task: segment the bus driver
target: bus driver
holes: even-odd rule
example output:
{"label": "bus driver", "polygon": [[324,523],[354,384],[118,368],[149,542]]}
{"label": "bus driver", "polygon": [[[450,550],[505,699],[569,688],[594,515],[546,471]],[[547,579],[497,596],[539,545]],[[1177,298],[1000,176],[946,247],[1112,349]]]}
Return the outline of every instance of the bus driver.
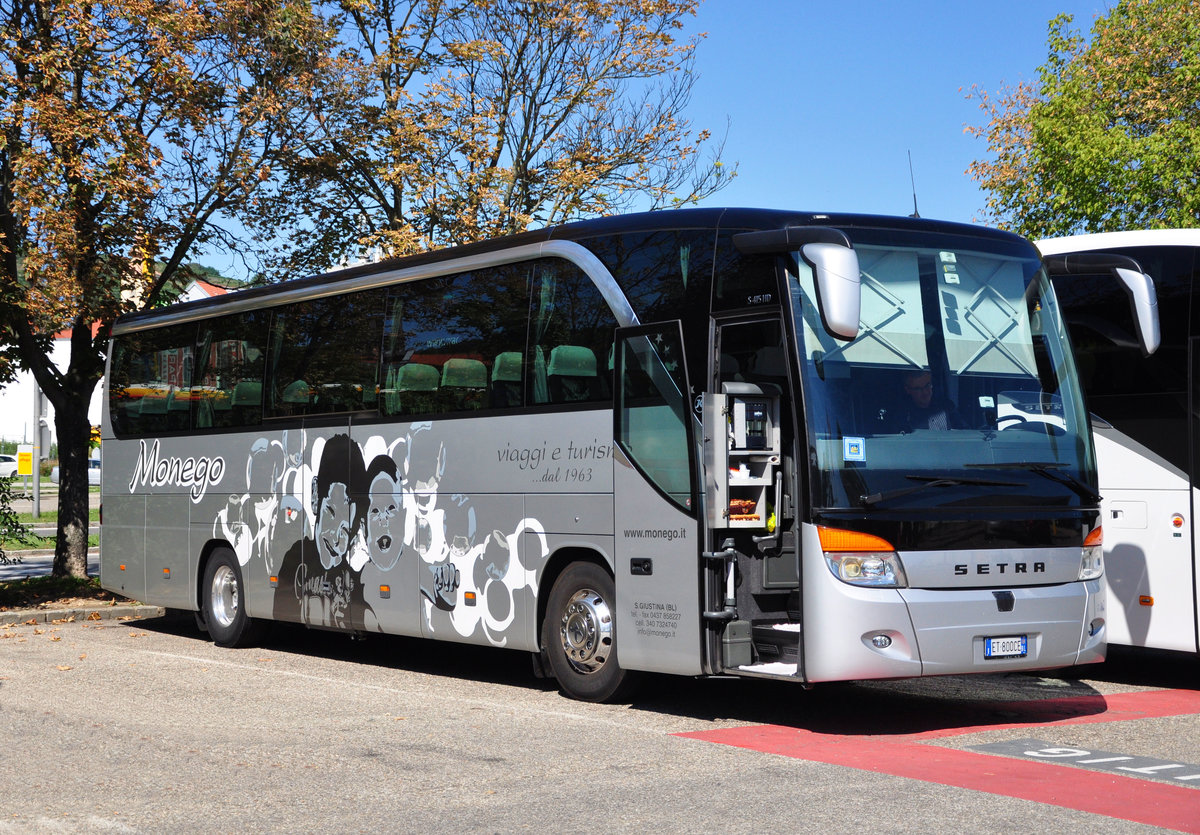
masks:
{"label": "bus driver", "polygon": [[923,429],[944,430],[954,428],[965,428],[965,424],[952,402],[943,398],[934,399],[932,377],[928,369],[913,369],[904,373],[903,382],[906,398],[901,416],[901,431],[913,431]]}

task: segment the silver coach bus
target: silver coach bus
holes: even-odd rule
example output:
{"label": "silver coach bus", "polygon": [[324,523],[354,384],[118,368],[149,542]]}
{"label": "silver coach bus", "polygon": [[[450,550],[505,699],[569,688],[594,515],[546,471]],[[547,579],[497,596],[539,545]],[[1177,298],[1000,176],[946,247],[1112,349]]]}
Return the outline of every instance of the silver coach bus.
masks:
{"label": "silver coach bus", "polygon": [[799,683],[1052,668],[1104,659],[1105,607],[1095,459],[1075,365],[1048,277],[1033,246],[1017,236],[976,227],[915,219],[731,209],[664,212],[587,221],[122,317],[114,326],[106,391],[101,578],[105,588],[155,604],[193,611],[218,645],[247,645],[271,619],[355,633],[385,632],[523,650],[572,697],[600,701],[626,695],[638,671],[766,677]]}

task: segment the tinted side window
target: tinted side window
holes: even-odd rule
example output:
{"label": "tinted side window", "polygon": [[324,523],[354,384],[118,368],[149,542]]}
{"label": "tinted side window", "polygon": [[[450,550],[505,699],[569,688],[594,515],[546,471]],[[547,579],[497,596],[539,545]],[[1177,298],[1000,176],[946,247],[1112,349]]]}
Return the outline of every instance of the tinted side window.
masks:
{"label": "tinted side window", "polygon": [[532,299],[530,319],[530,401],[534,403],[575,403],[611,400],[615,317],[590,278],[572,263],[547,258],[532,265]]}
{"label": "tinted side window", "polygon": [[186,324],[177,326],[131,333],[119,338],[115,344],[109,385],[110,421],[117,436],[159,434],[164,432],[189,430],[191,426],[191,390],[194,368],[196,325]]}
{"label": "tinted side window", "polygon": [[528,300],[527,265],[510,265],[407,283],[389,289],[385,304],[383,369],[381,379],[381,412],[390,415],[412,415],[466,413],[488,408],[509,408],[522,406]]}
{"label": "tinted side window", "polygon": [[709,319],[708,314],[713,268],[714,231],[710,229],[669,229],[599,237],[581,241],[603,262],[615,279],[642,323],[654,323],[680,319],[684,322],[685,356],[690,377],[694,381],[705,380]]}
{"label": "tinted side window", "polygon": [[378,387],[377,376],[382,324],[382,294],[376,290],[303,301],[276,309],[271,328],[271,378],[266,405],[268,415],[274,417],[352,412],[376,409]]}
{"label": "tinted side window", "polygon": [[254,426],[262,422],[262,392],[266,354],[266,342],[270,317],[269,311],[250,311],[205,321],[199,326],[200,365],[193,389],[193,398],[196,402],[194,424],[197,429]]}

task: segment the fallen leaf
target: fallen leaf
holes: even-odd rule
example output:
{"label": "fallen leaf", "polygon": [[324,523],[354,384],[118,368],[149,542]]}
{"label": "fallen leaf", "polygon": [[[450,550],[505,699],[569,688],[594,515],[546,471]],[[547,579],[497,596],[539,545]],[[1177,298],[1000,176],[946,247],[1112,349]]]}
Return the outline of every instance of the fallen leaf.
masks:
{"label": "fallen leaf", "polygon": [[55,635],[50,636],[50,640],[55,642],[60,641],[61,641],[61,636]]}
{"label": "fallen leaf", "polygon": [[93,621],[97,621],[102,619],[100,613],[93,611],[87,617],[88,620]]}
{"label": "fallen leaf", "polygon": [[60,671],[68,671],[74,669],[68,665],[58,665],[57,668]]}

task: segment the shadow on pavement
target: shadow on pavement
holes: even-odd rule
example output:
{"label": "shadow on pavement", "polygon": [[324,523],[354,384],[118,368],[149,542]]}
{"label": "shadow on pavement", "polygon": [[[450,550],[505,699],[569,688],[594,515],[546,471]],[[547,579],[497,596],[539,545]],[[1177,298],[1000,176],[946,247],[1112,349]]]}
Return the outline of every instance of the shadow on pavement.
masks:
{"label": "shadow on pavement", "polygon": [[[708,721],[721,720],[780,725],[822,733],[844,735],[900,735],[963,728],[1045,723],[1103,713],[1107,708],[1105,697],[1084,680],[1107,680],[1104,664],[1055,673],[1004,673],[918,679],[821,684],[809,689],[788,682],[746,679],[694,679],[660,675],[646,675],[629,708]],[[555,690],[554,681],[534,678],[529,653],[377,634],[362,640],[350,640],[345,634],[275,623],[261,647],[280,652],[541,691]],[[191,613],[168,610],[164,617],[140,620],[138,627],[208,642]],[[1161,664],[1121,667],[1117,681],[1161,687]]]}

